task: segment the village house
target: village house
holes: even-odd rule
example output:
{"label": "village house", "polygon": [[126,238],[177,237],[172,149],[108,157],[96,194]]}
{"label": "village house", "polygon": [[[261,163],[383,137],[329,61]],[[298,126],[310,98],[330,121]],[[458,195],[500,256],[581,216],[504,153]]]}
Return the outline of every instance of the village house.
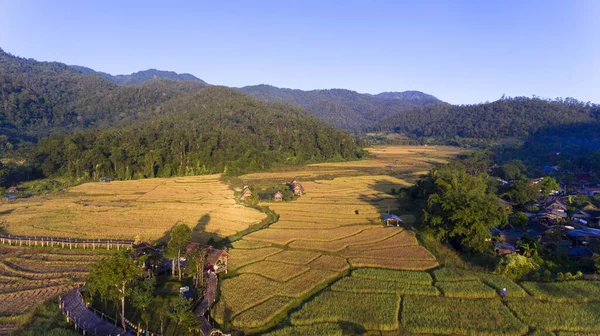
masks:
{"label": "village house", "polygon": [[304,190],[303,186],[295,179],[289,184],[291,190],[292,190],[295,195],[300,196],[303,194]]}
{"label": "village house", "polygon": [[15,193],[19,190],[18,189],[16,186],[12,186],[8,188],[8,192],[11,193]]}
{"label": "village house", "polygon": [[579,192],[580,194],[584,194],[588,196],[593,198],[596,194],[600,194],[600,188],[596,187],[592,188],[585,188],[580,190]]}
{"label": "village house", "polygon": [[283,193],[280,191],[278,191],[274,194],[273,199],[275,202],[279,202],[283,201]]}
{"label": "village house", "polygon": [[227,273],[227,266],[229,254],[224,250],[215,248],[212,246],[195,242],[190,242],[186,248],[186,254],[190,253],[197,249],[202,248],[206,250],[205,266],[205,270],[211,271],[215,273],[219,273],[223,272]]}
{"label": "village house", "polygon": [[244,186],[241,197],[240,198],[241,201],[245,201],[247,199],[252,196],[253,193],[252,192],[249,188],[248,186]]}

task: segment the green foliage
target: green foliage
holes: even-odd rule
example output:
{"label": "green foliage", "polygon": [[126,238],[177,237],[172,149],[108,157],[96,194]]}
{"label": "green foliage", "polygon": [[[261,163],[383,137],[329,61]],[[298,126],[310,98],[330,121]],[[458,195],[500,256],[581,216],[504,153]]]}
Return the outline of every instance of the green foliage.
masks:
{"label": "green foliage", "polygon": [[376,122],[385,117],[421,106],[432,104],[443,103],[435,97],[420,92],[410,91],[399,93],[384,93],[377,95],[361,94],[353,91],[341,89],[319,90],[304,91],[279,88],[267,85],[245,86],[239,90],[258,99],[269,101],[282,101],[298,105],[319,119],[327,121],[339,128],[350,130],[357,130],[372,126]]}
{"label": "green foliage", "polygon": [[517,254],[512,254],[503,256],[498,264],[496,269],[496,273],[501,274],[513,279],[519,279],[528,274],[539,269],[539,265],[538,265],[531,259],[521,255]]}
{"label": "green foliage", "polygon": [[[443,240],[458,239],[462,248],[478,253],[483,253],[489,249],[490,245],[487,239],[491,238],[490,228],[506,223],[507,217],[495,194],[488,190],[487,177],[484,167],[473,169],[461,162],[457,162],[440,168],[434,168],[425,179],[432,181],[426,184],[432,190],[424,190],[428,203],[424,211],[425,227],[433,230],[437,238]],[[474,175],[470,174],[466,169],[469,169]]]}
{"label": "green foliage", "polygon": [[180,260],[181,255],[185,250],[191,240],[192,236],[192,232],[190,228],[185,224],[181,223],[176,225],[170,232],[170,239],[167,246],[169,251],[175,256],[176,253],[177,260],[176,264],[177,264],[179,280],[181,281],[182,277],[181,269],[179,260]]}
{"label": "green foliage", "polygon": [[500,174],[503,179],[510,180],[514,180],[518,179],[526,172],[527,168],[520,160],[515,160],[508,162],[501,167]]}
{"label": "green foliage", "polygon": [[553,191],[561,191],[560,186],[558,182],[557,182],[555,178],[547,176],[542,179],[537,186],[541,191],[542,194],[546,196],[550,195]]}
{"label": "green foliage", "polygon": [[531,186],[529,180],[525,179],[515,181],[512,185],[508,194],[512,202],[513,202],[519,205],[525,205],[534,201],[537,199],[539,193],[535,186]]}
{"label": "green foliage", "polygon": [[433,281],[429,273],[425,272],[412,271],[392,270],[373,268],[360,268],[353,271],[352,272],[351,276],[357,278],[372,279],[376,280],[400,282],[405,284],[426,285],[431,285]]}
{"label": "green foliage", "polygon": [[403,302],[402,317],[402,325],[409,331],[415,333],[438,334],[467,335],[522,335],[526,333],[528,328],[512,315],[510,311],[499,300],[481,299],[459,299],[440,297],[406,297]]}
{"label": "green foliage", "polygon": [[510,219],[511,224],[515,225],[514,226],[526,229],[529,223],[529,218],[525,213],[521,212],[516,212]]}
{"label": "green foliage", "polygon": [[523,282],[522,285],[527,291],[537,298],[543,300],[558,302],[577,302],[600,301],[600,282],[596,281],[576,280],[571,281],[559,282]]}
{"label": "green foliage", "polygon": [[36,336],[40,335],[59,336],[75,336],[79,335],[66,322],[64,316],[59,308],[58,309],[57,301],[52,300],[36,308],[31,316],[30,321],[26,322],[25,325],[14,335],[27,336]]}
{"label": "green foliage", "polygon": [[141,121],[125,127],[101,131],[91,130],[69,135],[54,136],[42,140],[37,148],[36,163],[46,175],[65,175],[71,177],[83,177],[96,179],[103,176],[125,179],[149,177],[164,177],[213,173],[224,173],[232,175],[269,168],[278,165],[331,160],[353,159],[357,157],[357,146],[347,134],[325,125],[293,106],[263,103],[242,95],[234,90],[220,87],[207,87],[196,94],[182,97],[162,106],[160,116],[148,121]]}
{"label": "green foliage", "polygon": [[145,311],[146,309],[151,303],[153,297],[153,293],[156,283],[156,279],[152,276],[136,282],[133,287],[130,300],[132,305],[136,308]]}
{"label": "green foliage", "polygon": [[472,138],[485,140],[527,136],[540,130],[555,126],[582,123],[594,124],[598,122],[598,113],[600,106],[569,99],[546,100],[537,98],[516,97],[503,99],[489,103],[469,105],[455,105],[443,104],[428,106],[414,110],[405,111],[379,121],[372,129],[376,131],[394,131],[398,133],[412,134],[419,137],[432,137],[449,141],[458,138]]}
{"label": "green foliage", "polygon": [[443,295],[447,297],[464,298],[494,298],[498,296],[495,290],[487,286],[479,281],[461,281],[459,282],[436,282],[436,286],[439,288]]}
{"label": "green foliage", "polygon": [[334,291],[338,291],[356,293],[386,293],[402,295],[433,296],[439,295],[438,289],[430,285],[421,285],[402,282],[378,280],[365,278],[356,277],[352,276],[343,278],[332,285],[331,288]]}
{"label": "green foliage", "polygon": [[198,325],[197,320],[191,309],[191,302],[187,300],[181,296],[177,296],[169,298],[168,303],[167,316],[174,321],[179,325],[183,324],[187,327],[191,329],[197,329]]}
{"label": "green foliage", "polygon": [[396,295],[386,294],[372,294],[366,295],[354,293],[336,292],[327,291],[320,294],[312,300],[304,304],[301,309],[295,312],[291,316],[291,322],[295,325],[311,325],[317,323],[333,322],[331,323],[348,322],[360,325],[369,330],[394,330],[398,328],[398,313],[400,305],[400,297]]}
{"label": "green foliage", "polygon": [[597,333],[600,332],[600,324],[597,323],[600,318],[600,303],[574,304],[569,304],[549,302],[543,302],[528,300],[514,300],[508,302],[508,306],[519,318],[532,327],[546,330],[563,331],[593,332]]}

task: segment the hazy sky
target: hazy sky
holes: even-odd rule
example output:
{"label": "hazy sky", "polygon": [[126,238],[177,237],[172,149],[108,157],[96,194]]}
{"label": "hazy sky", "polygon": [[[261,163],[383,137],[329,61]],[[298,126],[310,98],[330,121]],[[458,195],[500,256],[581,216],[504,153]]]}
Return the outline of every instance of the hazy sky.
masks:
{"label": "hazy sky", "polygon": [[496,100],[503,94],[512,96],[573,97],[586,101],[600,102],[600,0],[534,1],[457,1],[325,1],[286,1],[163,1],[30,1],[0,0],[0,47],[17,56],[82,65],[114,74],[129,73],[150,68],[190,73],[212,84],[239,86],[267,83],[277,86],[304,89],[343,88],[369,93],[388,91],[421,90],[452,103],[473,103]]}

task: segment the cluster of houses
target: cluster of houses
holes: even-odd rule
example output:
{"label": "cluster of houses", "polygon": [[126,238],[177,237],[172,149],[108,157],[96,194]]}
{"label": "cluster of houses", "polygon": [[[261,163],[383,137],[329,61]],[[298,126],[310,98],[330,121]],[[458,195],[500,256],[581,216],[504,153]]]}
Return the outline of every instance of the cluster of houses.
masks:
{"label": "cluster of houses", "polygon": [[[304,192],[304,187],[295,179],[287,184],[287,185],[294,195],[301,196]],[[240,198],[240,201],[244,201],[251,197],[254,194],[246,184],[243,188]],[[280,191],[276,191],[273,195],[273,201],[278,202],[283,201],[284,194]]]}
{"label": "cluster of houses", "polygon": [[[600,245],[600,210],[590,203],[579,209],[570,212],[566,205],[569,196],[553,195],[540,200],[536,205],[540,210],[536,213],[525,212],[529,220],[527,228],[517,228],[510,224],[503,229],[495,228],[491,230],[494,235],[495,253],[500,255],[516,253],[518,242],[525,237],[535,239],[545,246],[564,253],[573,258],[581,258],[592,257],[594,253],[591,247]],[[504,201],[503,204],[510,209],[510,203]]]}

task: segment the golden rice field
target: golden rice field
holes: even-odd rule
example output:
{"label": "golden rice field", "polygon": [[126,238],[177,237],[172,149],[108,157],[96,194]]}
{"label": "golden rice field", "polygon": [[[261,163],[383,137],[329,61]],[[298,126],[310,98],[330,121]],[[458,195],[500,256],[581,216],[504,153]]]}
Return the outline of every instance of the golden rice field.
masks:
{"label": "golden rice field", "polygon": [[234,234],[262,221],[266,216],[257,210],[239,205],[235,200],[233,191],[219,179],[219,175],[165,179],[151,179],[128,181],[115,181],[108,183],[93,182],[75,186],[63,192],[41,197],[34,197],[0,205],[0,220],[8,233],[15,235],[64,237],[77,238],[98,238],[133,239],[138,235],[144,240],[154,240],[163,237],[177,222],[182,222],[190,226],[194,231],[194,240],[205,241],[211,238],[217,239]]}
{"label": "golden rice field", "polygon": [[18,326],[20,319],[24,318],[33,308],[46,301],[54,298],[67,292],[78,284],[82,284],[91,264],[101,259],[112,251],[102,250],[87,251],[75,250],[61,250],[57,248],[34,248],[0,245],[0,330],[10,333],[12,329]]}
{"label": "golden rice field", "polygon": [[[403,177],[414,180],[415,174],[422,174],[434,164],[459,153],[456,149],[429,147],[387,147],[371,149],[372,157],[362,161],[308,165],[292,171],[255,173],[241,176],[239,184],[253,184],[256,188],[267,187],[297,179],[302,183],[305,193],[295,201],[278,203],[270,202],[260,203],[279,215],[279,220],[267,228],[246,235],[232,245],[230,267],[236,274],[222,281],[220,301],[216,304],[218,313],[212,316],[222,325],[251,331],[256,330],[285,316],[285,312],[290,310],[334,280],[343,276],[352,267],[371,267],[406,270],[428,270],[438,265],[433,255],[419,245],[414,233],[398,227],[384,227],[380,218],[397,207],[396,197],[392,192],[412,183]],[[398,320],[391,320],[385,328],[398,326]],[[322,323],[335,321],[326,319],[317,321]],[[438,292],[434,287],[430,291]],[[249,295],[241,294],[252,291]]]}

